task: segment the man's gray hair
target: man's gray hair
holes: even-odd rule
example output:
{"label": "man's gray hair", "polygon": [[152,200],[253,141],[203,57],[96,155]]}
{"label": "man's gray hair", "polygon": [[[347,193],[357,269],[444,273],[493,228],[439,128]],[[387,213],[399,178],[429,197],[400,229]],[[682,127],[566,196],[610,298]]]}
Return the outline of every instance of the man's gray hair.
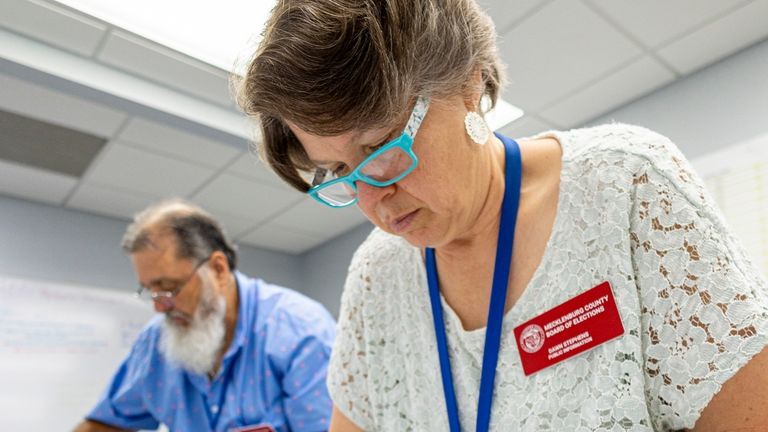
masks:
{"label": "man's gray hair", "polygon": [[199,261],[206,260],[214,251],[222,251],[226,256],[230,270],[235,270],[237,262],[236,248],[229,240],[220,224],[211,215],[201,208],[191,203],[181,199],[171,199],[153,205],[135,215],[133,221],[127,228],[122,240],[122,249],[128,253],[135,253],[154,245],[153,238],[159,235],[171,234],[175,237],[177,248],[177,257]]}

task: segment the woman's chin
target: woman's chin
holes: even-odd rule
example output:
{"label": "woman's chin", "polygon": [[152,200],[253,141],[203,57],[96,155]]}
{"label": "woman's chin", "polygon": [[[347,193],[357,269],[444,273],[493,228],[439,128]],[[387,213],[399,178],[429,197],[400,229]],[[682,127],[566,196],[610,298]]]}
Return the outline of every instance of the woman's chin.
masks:
{"label": "woman's chin", "polygon": [[398,236],[401,237],[413,246],[422,249],[426,248],[433,247],[438,243],[434,237],[433,239],[434,233],[428,229],[424,228],[417,230],[413,230]]}

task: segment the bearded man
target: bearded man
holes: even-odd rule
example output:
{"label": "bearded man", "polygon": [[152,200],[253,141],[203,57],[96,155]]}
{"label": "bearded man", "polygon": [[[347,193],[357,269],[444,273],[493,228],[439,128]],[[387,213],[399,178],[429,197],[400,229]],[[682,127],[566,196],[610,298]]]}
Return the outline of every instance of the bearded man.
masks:
{"label": "bearded man", "polygon": [[203,210],[185,201],[174,200],[160,203],[137,214],[124,235],[123,248],[129,254],[139,281],[139,296],[151,301],[159,315],[142,331],[129,354],[118,369],[100,401],[77,428],[77,432],[154,429],[163,424],[172,431],[228,431],[232,430],[323,431],[328,429],[331,407],[324,379],[335,329],[333,318],[320,304],[294,291],[250,278],[235,270],[237,261],[235,249],[215,219]]}

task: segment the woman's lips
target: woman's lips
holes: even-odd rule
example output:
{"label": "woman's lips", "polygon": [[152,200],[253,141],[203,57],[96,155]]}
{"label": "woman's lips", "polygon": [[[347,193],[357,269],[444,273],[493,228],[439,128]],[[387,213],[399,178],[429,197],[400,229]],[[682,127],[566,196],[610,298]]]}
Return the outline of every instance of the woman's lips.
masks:
{"label": "woman's lips", "polygon": [[418,210],[414,210],[414,211],[394,219],[389,224],[391,231],[395,234],[400,234],[406,230],[410,226],[414,219]]}

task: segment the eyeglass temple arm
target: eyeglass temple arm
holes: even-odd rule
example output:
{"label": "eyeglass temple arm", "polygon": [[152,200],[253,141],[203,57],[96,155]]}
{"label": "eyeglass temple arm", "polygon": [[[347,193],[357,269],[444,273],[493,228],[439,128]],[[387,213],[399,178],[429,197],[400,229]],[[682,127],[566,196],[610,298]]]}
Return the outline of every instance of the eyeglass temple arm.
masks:
{"label": "eyeglass temple arm", "polygon": [[325,177],[327,172],[327,169],[323,168],[316,168],[314,176],[311,185],[313,187],[318,185],[322,183],[322,181]]}
{"label": "eyeglass temple arm", "polygon": [[404,132],[410,137],[413,138],[417,132],[426,114],[429,103],[429,99],[420,95],[417,99],[416,103],[407,123],[406,128]]}

